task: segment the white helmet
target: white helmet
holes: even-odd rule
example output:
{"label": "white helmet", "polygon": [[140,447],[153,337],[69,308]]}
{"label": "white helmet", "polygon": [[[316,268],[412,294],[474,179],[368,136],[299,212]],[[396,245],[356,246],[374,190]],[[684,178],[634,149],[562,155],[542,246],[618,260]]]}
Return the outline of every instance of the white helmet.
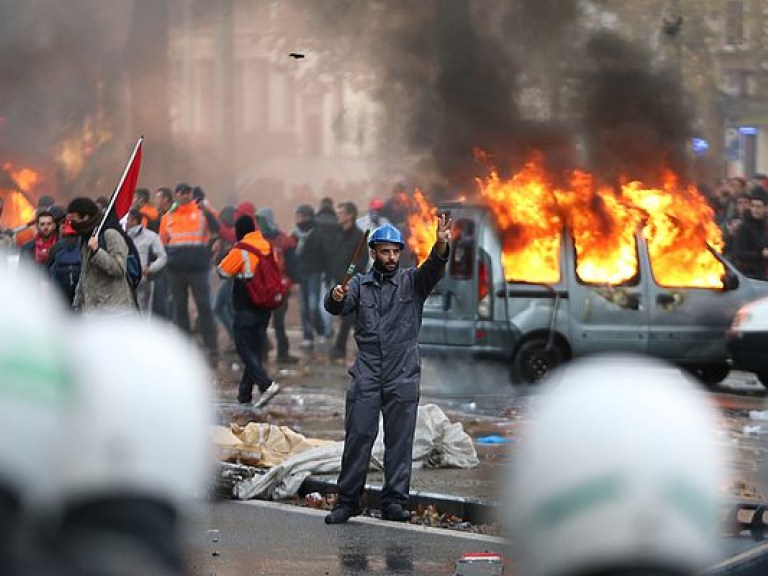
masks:
{"label": "white helmet", "polygon": [[728,460],[725,447],[717,442],[718,416],[702,389],[677,368],[651,359],[628,355],[585,358],[566,365],[548,376],[512,460],[506,515],[521,576],[557,576],[632,568],[696,575],[716,559],[720,522],[720,491],[726,484]]}
{"label": "white helmet", "polygon": [[207,366],[200,354],[187,339],[171,327],[131,317],[92,317],[83,320],[79,337],[72,343],[78,366],[78,382],[81,393],[69,419],[58,480],[67,501],[96,500],[114,495],[154,498],[169,504],[178,511],[189,499],[203,496],[213,467],[209,430],[212,418],[209,391],[211,379]]}
{"label": "white helmet", "polygon": [[19,499],[37,503],[53,498],[56,484],[51,478],[52,462],[59,450],[55,440],[61,437],[65,411],[69,408],[73,390],[73,381],[65,352],[61,347],[64,310],[58,297],[52,297],[41,274],[24,263],[11,262],[6,252],[0,250],[0,439],[0,482],[4,489],[16,491]]}

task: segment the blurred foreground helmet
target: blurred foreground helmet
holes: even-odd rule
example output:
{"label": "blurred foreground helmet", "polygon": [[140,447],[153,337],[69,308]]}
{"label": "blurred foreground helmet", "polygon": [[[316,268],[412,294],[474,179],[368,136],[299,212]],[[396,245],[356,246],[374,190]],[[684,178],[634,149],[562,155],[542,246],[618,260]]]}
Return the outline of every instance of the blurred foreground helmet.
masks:
{"label": "blurred foreground helmet", "polygon": [[718,416],[704,392],[675,367],[650,359],[627,355],[589,358],[573,362],[552,373],[543,384],[542,395],[513,457],[506,510],[520,576],[550,576],[608,574],[625,570],[645,574],[696,574],[716,560],[720,512],[719,491],[726,483],[728,459],[717,441]]}
{"label": "blurred foreground helmet", "polygon": [[385,224],[378,227],[371,233],[368,243],[370,248],[374,248],[377,243],[390,243],[398,245],[402,251],[405,246],[401,232],[394,226],[390,224]]}
{"label": "blurred foreground helmet", "polygon": [[59,450],[56,440],[62,437],[65,410],[69,408],[72,392],[72,380],[66,357],[61,352],[63,309],[58,309],[59,300],[44,291],[43,278],[23,262],[11,264],[7,253],[0,250],[0,569],[12,572],[13,560],[8,557],[14,545],[17,524],[29,507],[55,499],[56,481],[51,477],[55,458]]}
{"label": "blurred foreground helmet", "polygon": [[[166,567],[171,573],[179,570],[181,547],[178,541],[181,516],[194,504],[193,499],[204,497],[212,465],[212,451],[209,444],[210,402],[208,391],[211,378],[203,358],[194,346],[172,328],[132,318],[115,320],[95,317],[83,321],[81,333],[74,344],[79,373],[80,397],[68,423],[66,449],[62,451],[58,482],[63,493],[60,545],[68,563],[78,572],[97,570],[113,562],[121,562],[127,573],[139,573],[149,565]],[[101,558],[94,550],[116,550],[133,559]]]}

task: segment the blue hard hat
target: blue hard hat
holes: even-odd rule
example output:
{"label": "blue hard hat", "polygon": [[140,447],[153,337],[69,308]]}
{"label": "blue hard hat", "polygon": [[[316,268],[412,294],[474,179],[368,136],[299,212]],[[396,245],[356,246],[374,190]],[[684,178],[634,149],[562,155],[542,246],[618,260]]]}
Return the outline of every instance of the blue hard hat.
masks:
{"label": "blue hard hat", "polygon": [[380,243],[390,243],[397,244],[401,250],[405,248],[401,232],[396,227],[388,223],[374,229],[369,238],[368,244],[370,248],[374,248],[375,244]]}

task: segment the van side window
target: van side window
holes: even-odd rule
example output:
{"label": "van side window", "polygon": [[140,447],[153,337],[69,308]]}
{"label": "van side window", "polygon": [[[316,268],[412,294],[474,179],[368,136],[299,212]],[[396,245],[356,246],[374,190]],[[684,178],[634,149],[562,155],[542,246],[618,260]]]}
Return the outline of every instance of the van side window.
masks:
{"label": "van side window", "polygon": [[452,231],[451,251],[449,267],[449,273],[451,278],[458,279],[470,279],[473,277],[476,248],[477,243],[476,228],[475,222],[470,219],[459,219],[454,223]]}
{"label": "van side window", "polygon": [[574,257],[576,277],[580,284],[587,285],[622,287],[637,286],[640,282],[640,268],[637,242],[633,241],[632,251],[634,257],[612,258],[600,260],[591,255],[583,259],[579,258],[578,250],[574,249]]}

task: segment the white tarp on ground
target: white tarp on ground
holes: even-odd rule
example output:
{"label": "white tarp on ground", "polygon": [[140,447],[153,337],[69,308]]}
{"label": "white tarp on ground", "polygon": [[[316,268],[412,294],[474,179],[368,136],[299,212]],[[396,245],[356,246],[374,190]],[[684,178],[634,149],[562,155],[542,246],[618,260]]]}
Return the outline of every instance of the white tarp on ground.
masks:
{"label": "white tarp on ground", "polygon": [[[334,473],[340,471],[344,442],[334,442],[315,447],[291,456],[279,464],[270,468],[266,474],[238,482],[232,491],[235,497],[242,500],[255,498],[278,499],[296,495],[303,481],[312,474]],[[414,466],[473,468],[479,464],[471,437],[464,431],[461,423],[451,423],[439,407],[432,404],[419,406],[413,450]],[[382,434],[382,423],[380,418],[379,433],[372,450],[371,465],[374,469],[383,469],[384,448]]]}

